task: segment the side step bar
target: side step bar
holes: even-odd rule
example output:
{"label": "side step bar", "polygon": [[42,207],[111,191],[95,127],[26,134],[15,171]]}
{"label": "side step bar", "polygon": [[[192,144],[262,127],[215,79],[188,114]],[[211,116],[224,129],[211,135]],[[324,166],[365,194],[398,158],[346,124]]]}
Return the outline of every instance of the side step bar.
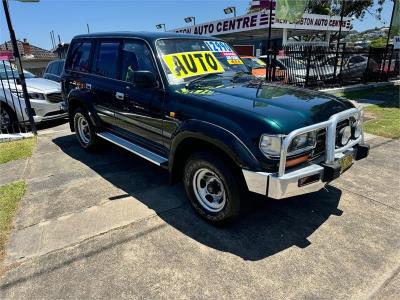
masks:
{"label": "side step bar", "polygon": [[98,132],[97,136],[117,145],[143,158],[159,166],[166,166],[168,161],[168,159],[157,154],[142,147],[124,139],[113,134],[109,132]]}

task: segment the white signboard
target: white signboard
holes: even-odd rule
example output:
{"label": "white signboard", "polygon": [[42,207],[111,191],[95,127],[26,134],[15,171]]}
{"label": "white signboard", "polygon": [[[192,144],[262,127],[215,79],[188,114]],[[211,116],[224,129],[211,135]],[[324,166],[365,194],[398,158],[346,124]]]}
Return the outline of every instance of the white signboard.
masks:
{"label": "white signboard", "polygon": [[[214,36],[224,34],[247,31],[257,29],[264,29],[269,27],[269,13],[259,12],[232,18],[219,20],[200,24],[188,27],[180,28],[172,30],[173,32],[182,33]],[[272,28],[306,29],[312,30],[333,31],[338,31],[340,26],[340,16],[333,16],[313,14],[303,14],[303,18],[296,22],[289,22],[285,20],[275,20],[275,15],[273,10],[272,17]],[[342,29],[344,31],[349,31],[351,27],[351,18],[347,17],[343,18]]]}
{"label": "white signboard", "polygon": [[393,41],[394,49],[400,49],[400,36],[394,36]]}

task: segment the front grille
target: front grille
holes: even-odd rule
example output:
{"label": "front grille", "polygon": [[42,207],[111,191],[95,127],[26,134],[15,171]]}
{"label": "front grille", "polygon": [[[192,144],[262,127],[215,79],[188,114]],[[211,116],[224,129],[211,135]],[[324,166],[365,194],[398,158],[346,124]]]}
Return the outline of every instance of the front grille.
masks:
{"label": "front grille", "polygon": [[62,102],[62,97],[61,93],[50,93],[52,94],[47,94],[46,97],[48,101],[56,103]]}
{"label": "front grille", "polygon": [[[316,142],[316,146],[313,153],[313,158],[316,158],[324,154],[325,154],[326,142],[326,129],[321,129],[317,131]],[[347,119],[338,123],[336,128],[336,132],[337,136],[339,132],[343,127],[349,125],[349,120]]]}

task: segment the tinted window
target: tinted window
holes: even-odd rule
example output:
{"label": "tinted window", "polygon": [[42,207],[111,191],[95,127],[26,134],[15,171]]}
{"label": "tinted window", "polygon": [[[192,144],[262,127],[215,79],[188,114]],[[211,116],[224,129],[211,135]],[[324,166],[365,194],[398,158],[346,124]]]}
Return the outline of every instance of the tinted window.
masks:
{"label": "tinted window", "polygon": [[63,65],[64,62],[62,61],[58,61],[55,65],[56,67],[54,71],[54,74],[58,76],[60,76],[62,71]]}
{"label": "tinted window", "polygon": [[98,51],[94,65],[94,74],[100,75],[106,77],[116,79],[117,69],[118,58],[119,42],[103,42],[99,44]]}
{"label": "tinted window", "polygon": [[349,63],[359,63],[364,62],[364,58],[360,56],[356,56],[351,58],[350,57]]}
{"label": "tinted window", "polygon": [[78,42],[73,45],[71,51],[70,57],[68,63],[68,69],[71,69],[75,71],[84,72],[88,72],[89,68],[89,63],[90,53],[92,45],[90,42]]}
{"label": "tinted window", "polygon": [[54,63],[50,63],[47,67],[47,68],[45,72],[46,73],[52,74],[53,72],[54,67]]}
{"label": "tinted window", "polygon": [[138,71],[142,71],[144,70],[154,72],[152,73],[157,74],[154,66],[152,54],[150,50],[146,44],[140,41],[130,41],[124,43],[122,50],[122,69],[121,67],[122,80],[132,82],[132,78],[133,72]]}

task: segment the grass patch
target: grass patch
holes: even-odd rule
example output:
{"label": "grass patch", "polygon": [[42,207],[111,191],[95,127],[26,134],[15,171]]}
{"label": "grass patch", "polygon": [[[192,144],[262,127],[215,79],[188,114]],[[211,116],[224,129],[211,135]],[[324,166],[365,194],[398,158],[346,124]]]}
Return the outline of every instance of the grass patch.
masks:
{"label": "grass patch", "polygon": [[1,186],[0,187],[0,259],[1,261],[4,254],[4,250],[8,235],[12,228],[12,221],[18,206],[19,202],[22,198],[26,190],[26,186],[24,181],[19,181]]}
{"label": "grass patch", "polygon": [[34,148],[36,144],[36,138],[28,138],[24,139],[15,141],[5,142],[0,143],[0,164],[8,162],[14,160],[30,157]]}
{"label": "grass patch", "polygon": [[342,92],[336,95],[353,100],[364,100],[362,99],[384,101],[381,103],[367,106],[364,110],[366,119],[364,126],[365,132],[389,138],[398,139],[400,138],[400,93],[400,86],[386,86],[384,87],[374,88],[357,91]]}
{"label": "grass patch", "polygon": [[400,138],[400,110],[399,108],[379,106],[380,105],[372,105],[365,108],[365,115],[372,118],[365,121],[364,126],[365,132],[389,138],[398,139]]}

